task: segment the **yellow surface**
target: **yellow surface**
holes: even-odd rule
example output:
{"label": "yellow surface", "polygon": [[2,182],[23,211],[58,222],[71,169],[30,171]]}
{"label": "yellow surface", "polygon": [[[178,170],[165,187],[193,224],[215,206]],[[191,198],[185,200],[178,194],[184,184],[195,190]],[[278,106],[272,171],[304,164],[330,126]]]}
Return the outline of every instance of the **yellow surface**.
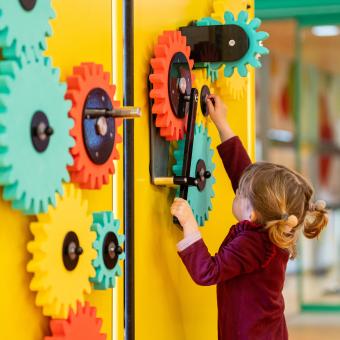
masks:
{"label": "yellow surface", "polygon": [[[173,191],[168,189],[155,187],[150,182],[149,161],[148,96],[146,81],[155,42],[163,30],[172,30],[187,24],[192,20],[207,16],[213,11],[212,0],[166,0],[157,2],[149,0],[135,0],[135,105],[142,107],[143,117],[135,121],[135,211],[136,293],[136,340],[157,339],[200,340],[217,339],[217,319],[215,287],[199,287],[192,282],[177,255],[175,245],[181,238],[181,233],[173,224],[169,212]],[[2,277],[0,281],[2,326],[0,332],[0,340],[41,339],[48,333],[48,318],[42,317],[42,310],[34,305],[35,293],[28,289],[32,275],[27,273],[25,268],[30,258],[25,246],[32,238],[29,228],[30,219],[10,209],[10,205],[0,199],[0,240]],[[63,79],[72,72],[72,67],[83,61],[102,63],[107,71],[111,71],[111,0],[53,0],[57,17],[52,23],[54,34],[49,41],[48,55],[52,55],[54,65],[61,68]],[[231,205],[233,194],[221,162],[215,152],[214,160],[217,165],[215,173],[218,182],[214,185],[215,196],[210,220],[202,230],[210,250],[214,254],[233,221],[231,214]],[[242,102],[229,102],[229,120],[236,133],[240,135],[252,157],[254,152],[254,72],[250,71],[247,94]],[[119,340],[123,340],[123,282],[121,277],[116,284],[119,288],[118,313],[112,311],[112,291],[94,291],[88,299],[97,307],[97,314],[104,319],[102,330],[111,339],[112,320],[118,324]],[[99,191],[83,191],[84,197],[88,199],[90,210],[110,210],[112,206],[112,184]],[[122,77],[121,0],[114,2],[118,14],[116,18],[117,32],[116,48],[113,53],[120,67],[113,73],[118,85],[117,97],[120,101],[122,96],[121,85]],[[118,217],[122,219],[122,161],[118,166],[118,186],[113,188],[114,204],[118,206]],[[214,147],[218,144],[217,132],[210,122],[209,129]]]}
{"label": "yellow surface", "polygon": [[[34,301],[36,296],[35,292],[30,291],[29,286],[32,276],[26,270],[26,266],[31,257],[26,248],[27,243],[34,238],[29,229],[29,223],[36,219],[25,217],[19,212],[13,211],[8,203],[0,200],[0,245],[1,253],[0,264],[2,271],[0,286],[1,301],[0,306],[1,315],[0,340],[41,340],[48,332],[48,318],[43,317],[41,308],[36,307]],[[90,61],[103,64],[105,69],[111,72],[112,68],[111,29],[111,0],[54,0],[53,4],[57,17],[52,21],[53,35],[48,41],[48,55],[52,57],[54,66],[61,68],[62,79],[71,74],[73,66],[85,61]],[[112,291],[94,291],[88,298],[93,306],[97,306],[97,315],[104,319],[102,331],[108,334],[107,340],[111,339],[112,313]],[[112,210],[112,183],[99,191],[83,191],[84,197],[88,199],[90,211]]]}
{"label": "yellow surface", "polygon": [[[135,105],[142,107],[143,117],[135,122],[135,218],[136,294],[136,339],[189,340],[217,339],[217,317],[215,287],[199,287],[192,282],[176,252],[176,244],[181,238],[182,234],[172,223],[169,210],[174,191],[161,187],[155,187],[150,183],[149,166],[148,94],[146,85],[149,69],[149,62],[153,55],[153,49],[158,36],[165,30],[172,30],[187,24],[191,21],[209,15],[213,10],[212,1],[182,0],[165,0],[161,1],[135,0]],[[232,190],[216,151],[214,159],[217,165],[215,173],[217,182],[214,188],[216,196],[213,200],[213,210],[210,216],[210,220],[202,230],[205,239],[212,254],[217,250],[233,221],[231,214]],[[247,96],[241,102],[235,101],[228,103],[229,110],[228,117],[236,133],[240,135],[251,155],[253,156],[254,134],[254,73],[252,69],[249,76]],[[209,123],[209,130],[213,138],[213,147],[219,143],[216,129]]]}

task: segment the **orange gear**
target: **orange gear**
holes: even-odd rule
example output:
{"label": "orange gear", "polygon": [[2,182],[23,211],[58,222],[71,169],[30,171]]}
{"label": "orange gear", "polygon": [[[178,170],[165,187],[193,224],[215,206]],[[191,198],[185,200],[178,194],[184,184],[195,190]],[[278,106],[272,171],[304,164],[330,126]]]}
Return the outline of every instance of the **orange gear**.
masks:
{"label": "orange gear", "polygon": [[[160,128],[160,135],[169,141],[178,140],[183,138],[186,131],[187,118],[177,118],[172,110],[168,90],[168,74],[172,59],[176,53],[180,52],[184,54],[187,60],[190,70],[192,70],[194,62],[193,60],[189,59],[190,53],[190,47],[186,45],[186,37],[182,36],[180,31],[166,31],[158,39],[158,44],[156,45],[154,50],[155,58],[151,59],[151,64],[153,71],[149,78],[151,83],[153,84],[153,88],[150,92],[150,98],[154,99],[154,103],[152,107],[152,113],[157,115],[156,118],[155,125]],[[192,72],[191,74],[191,80],[194,80]]]}
{"label": "orange gear", "polygon": [[72,182],[80,183],[81,188],[90,189],[100,189],[103,184],[109,184],[109,175],[114,173],[115,170],[113,161],[119,159],[119,154],[116,145],[123,140],[116,130],[122,123],[121,119],[115,119],[115,137],[112,151],[107,160],[102,164],[96,164],[90,159],[85,146],[83,131],[83,111],[88,94],[95,89],[100,89],[106,92],[110,99],[114,108],[119,107],[119,102],[113,100],[116,90],[116,86],[110,84],[110,74],[103,71],[103,66],[99,64],[89,63],[82,63],[80,66],[74,67],[73,75],[67,78],[68,89],[65,97],[72,100],[72,107],[69,116],[74,119],[75,123],[71,131],[71,135],[75,138],[76,142],[75,146],[71,149],[71,153],[74,159],[74,164],[69,167]]}
{"label": "orange gear", "polygon": [[100,331],[102,324],[102,320],[96,317],[96,308],[90,306],[87,301],[83,307],[79,302],[77,305],[77,311],[75,314],[71,308],[70,310],[68,319],[64,320],[60,319],[53,319],[50,321],[50,325],[52,336],[46,336],[44,340],[106,340],[107,337],[106,334],[100,333]]}

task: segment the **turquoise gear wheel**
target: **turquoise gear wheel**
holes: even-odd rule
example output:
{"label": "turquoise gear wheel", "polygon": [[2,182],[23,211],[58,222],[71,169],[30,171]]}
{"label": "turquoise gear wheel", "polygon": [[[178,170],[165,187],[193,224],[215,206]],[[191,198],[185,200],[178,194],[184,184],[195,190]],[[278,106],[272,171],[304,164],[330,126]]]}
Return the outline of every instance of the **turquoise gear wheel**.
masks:
{"label": "turquoise gear wheel", "polygon": [[[241,27],[247,34],[249,41],[249,48],[245,55],[239,60],[234,62],[218,63],[203,63],[202,66],[207,68],[207,75],[213,81],[217,80],[218,76],[218,69],[224,65],[224,77],[230,77],[234,74],[234,69],[237,68],[238,72],[241,77],[246,77],[248,72],[246,67],[248,64],[256,68],[263,66],[257,57],[259,56],[268,54],[269,50],[265,47],[261,45],[261,42],[269,37],[269,34],[265,32],[256,30],[261,24],[261,20],[257,18],[252,19],[248,24],[248,12],[244,11],[240,12],[236,21],[232,12],[226,11],[224,14],[225,25],[232,24]],[[206,17],[198,21],[197,26],[223,25],[222,23],[210,17]]]}
{"label": "turquoise gear wheel", "polygon": [[[4,185],[3,198],[12,202],[13,208],[21,210],[26,214],[35,214],[46,212],[49,204],[56,205],[56,192],[63,195],[62,182],[69,181],[67,166],[74,162],[68,150],[74,145],[74,141],[69,132],[73,125],[73,120],[68,117],[68,112],[71,106],[71,102],[64,99],[67,85],[59,83],[59,70],[51,67],[51,61],[46,57],[33,62],[0,61],[0,185]],[[53,132],[43,150],[38,151],[34,145],[35,135],[32,131],[32,123],[37,114],[42,112],[47,120],[49,128],[53,128]]]}
{"label": "turquoise gear wheel", "polygon": [[[206,169],[210,171],[212,176],[206,180],[206,184],[203,190],[201,191],[196,187],[191,186],[188,190],[188,195],[187,199],[192,209],[197,222],[199,226],[203,226],[207,219],[208,221],[209,213],[212,209],[212,205],[211,198],[214,197],[213,184],[215,183],[215,179],[213,176],[213,172],[215,168],[215,165],[212,161],[212,159],[214,152],[211,148],[211,139],[208,135],[208,131],[203,124],[199,125],[195,124],[194,135],[194,139],[190,173],[190,177],[196,177],[196,166],[199,160],[204,160],[206,167]],[[182,170],[184,155],[185,139],[178,141],[178,146],[174,153],[176,163],[172,168],[175,175],[178,176],[182,175]],[[180,194],[178,190],[177,195]]]}
{"label": "turquoise gear wheel", "polygon": [[25,55],[27,60],[37,59],[41,55],[41,51],[46,49],[46,37],[52,35],[52,30],[48,21],[56,16],[51,6],[51,0],[36,1],[20,0],[6,0],[1,2],[0,9],[0,48],[2,48],[3,56],[8,59],[19,58]]}
{"label": "turquoise gear wheel", "polygon": [[107,238],[111,236],[115,241],[116,245],[121,246],[124,241],[124,235],[118,235],[118,232],[120,225],[119,219],[114,219],[112,212],[93,213],[93,223],[90,230],[97,232],[97,237],[92,247],[97,251],[97,258],[93,261],[93,265],[96,271],[96,276],[90,279],[94,284],[94,289],[103,290],[115,287],[116,276],[121,276],[122,274],[121,268],[119,264],[119,260],[124,260],[126,255],[122,251],[117,257],[117,253],[113,254],[115,258],[111,268],[105,260],[103,252],[109,242],[106,243]]}

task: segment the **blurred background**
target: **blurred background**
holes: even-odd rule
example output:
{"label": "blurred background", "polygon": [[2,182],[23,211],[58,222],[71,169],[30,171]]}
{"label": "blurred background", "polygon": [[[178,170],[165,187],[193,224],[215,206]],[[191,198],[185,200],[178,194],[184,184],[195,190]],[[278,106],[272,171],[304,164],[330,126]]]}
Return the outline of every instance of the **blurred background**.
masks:
{"label": "blurred background", "polygon": [[259,69],[256,74],[257,160],[265,160],[286,165],[300,172],[310,179],[316,189],[316,198],[325,200],[329,209],[330,223],[318,240],[300,239],[298,260],[290,261],[288,268],[285,291],[286,301],[286,313],[291,339],[295,340],[306,339],[340,339],[340,142],[340,0],[334,0],[294,0],[255,0],[256,16],[263,20],[263,29],[269,33],[271,37],[264,43],[271,51],[270,55],[262,58],[263,68]]}

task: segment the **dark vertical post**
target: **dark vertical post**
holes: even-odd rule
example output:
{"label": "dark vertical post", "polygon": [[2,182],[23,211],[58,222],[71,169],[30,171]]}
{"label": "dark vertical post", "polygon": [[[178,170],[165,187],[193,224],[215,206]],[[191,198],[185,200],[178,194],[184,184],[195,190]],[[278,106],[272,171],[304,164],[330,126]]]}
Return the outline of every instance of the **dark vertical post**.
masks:
{"label": "dark vertical post", "polygon": [[[134,274],[134,119],[125,119],[123,127],[123,150],[124,180],[124,210],[125,242],[125,251],[126,255],[125,266],[124,312],[125,328],[125,340],[135,340],[135,297]],[[123,102],[124,106],[134,106],[134,11],[133,0],[123,0],[123,33],[124,37],[123,50]]]}

